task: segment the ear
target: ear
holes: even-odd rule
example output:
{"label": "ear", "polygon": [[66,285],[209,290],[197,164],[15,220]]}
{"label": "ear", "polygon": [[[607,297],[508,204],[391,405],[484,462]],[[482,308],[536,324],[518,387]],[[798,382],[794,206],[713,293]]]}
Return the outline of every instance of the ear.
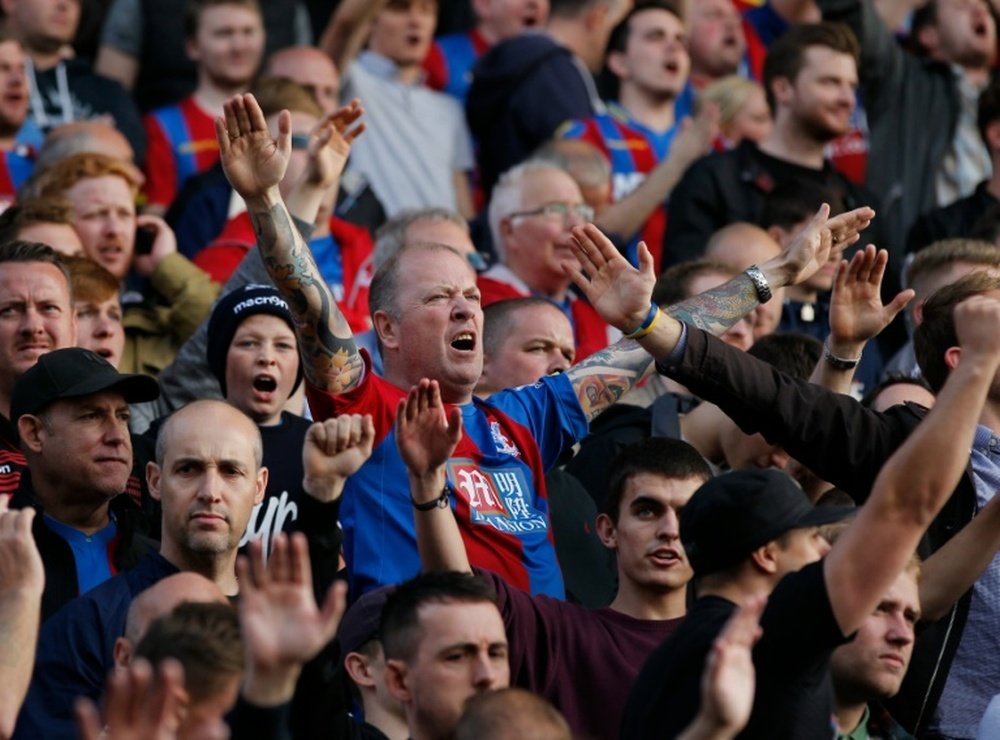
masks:
{"label": "ear", "polygon": [[385,311],[377,310],[373,316],[373,326],[379,338],[384,349],[398,349],[399,345],[399,333],[397,323],[395,319]]}
{"label": "ear", "polygon": [[590,31],[603,27],[606,21],[606,17],[610,12],[610,5],[613,0],[607,0],[603,2],[592,3],[589,8],[584,12],[584,23],[587,30]]}
{"label": "ear", "polygon": [[402,660],[394,659],[388,659],[386,663],[385,680],[386,686],[391,696],[402,703],[409,703],[412,699],[412,694],[407,684],[407,666]]}
{"label": "ear", "polygon": [[944,361],[947,367],[952,371],[959,365],[961,352],[961,347],[956,346],[946,349],[944,355]]}
{"label": "ear", "polygon": [[269,471],[266,467],[262,466],[257,473],[255,497],[254,498],[254,504],[260,504],[263,500],[266,492],[269,475]]}
{"label": "ear", "polygon": [[200,54],[194,40],[186,38],[184,47],[186,56],[193,62],[198,62],[200,59]]}
{"label": "ear", "polygon": [[776,225],[772,225],[766,229],[769,236],[780,245],[784,245],[789,235],[784,229]]}
{"label": "ear", "polygon": [[37,416],[28,414],[23,414],[18,421],[17,427],[22,446],[33,453],[38,454],[41,452],[43,444],[42,438],[44,433],[44,424],[41,418]]}
{"label": "ear", "polygon": [[788,102],[794,91],[792,83],[787,77],[776,77],[771,83],[771,89],[777,107]]}
{"label": "ear", "polygon": [[923,321],[924,307],[927,299],[923,299],[914,303],[912,309],[913,326],[919,326]]}
{"label": "ear", "polygon": [[607,68],[611,71],[613,75],[619,79],[626,79],[628,76],[628,71],[624,63],[623,54],[617,51],[609,53],[606,59]]}
{"label": "ear", "polygon": [[134,647],[130,639],[122,636],[116,639],[113,649],[113,661],[116,668],[125,668],[130,665]]}
{"label": "ear", "polygon": [[755,566],[761,571],[768,574],[772,574],[777,572],[777,562],[776,553],[778,546],[776,542],[772,541],[758,548],[751,553],[751,558]]}
{"label": "ear", "polygon": [[615,524],[608,515],[604,513],[600,513],[595,521],[596,529],[598,536],[605,547],[611,550],[617,550],[617,530]]}
{"label": "ear", "polygon": [[927,52],[932,58],[937,53],[940,42],[940,38],[937,27],[933,24],[929,24],[922,27],[917,34],[917,41]]}
{"label": "ear", "polygon": [[147,486],[151,497],[157,501],[162,501],[160,491],[161,475],[161,471],[159,467],[156,463],[151,461],[147,463],[146,472]]}
{"label": "ear", "polygon": [[988,148],[991,153],[1000,152],[1000,120],[996,120],[988,124],[985,131],[986,137],[986,143]]}
{"label": "ear", "polygon": [[357,652],[349,652],[344,659],[344,666],[347,673],[352,681],[359,686],[369,688],[375,688],[376,682],[369,669],[368,659],[363,655]]}

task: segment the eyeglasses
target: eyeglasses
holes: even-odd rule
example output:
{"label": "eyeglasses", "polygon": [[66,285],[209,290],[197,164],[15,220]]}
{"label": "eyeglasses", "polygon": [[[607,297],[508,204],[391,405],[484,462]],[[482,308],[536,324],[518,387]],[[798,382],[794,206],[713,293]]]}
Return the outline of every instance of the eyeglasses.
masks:
{"label": "eyeglasses", "polygon": [[594,216],[594,209],[586,204],[571,204],[560,202],[546,204],[535,209],[508,214],[509,219],[534,216],[542,216],[553,220],[561,219],[564,224],[568,221],[570,214],[573,213],[583,221],[588,222],[592,221]]}
{"label": "eyeglasses", "polygon": [[479,273],[485,271],[488,267],[487,261],[483,254],[477,251],[467,253],[466,258],[476,272]]}

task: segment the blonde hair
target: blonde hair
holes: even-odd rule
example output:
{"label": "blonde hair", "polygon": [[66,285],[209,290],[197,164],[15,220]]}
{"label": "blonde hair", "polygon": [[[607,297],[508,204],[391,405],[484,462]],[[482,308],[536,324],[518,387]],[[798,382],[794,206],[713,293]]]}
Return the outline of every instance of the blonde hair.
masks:
{"label": "blonde hair", "polygon": [[763,92],[761,84],[738,75],[729,75],[713,82],[702,90],[697,96],[697,109],[700,110],[707,103],[714,103],[718,106],[720,113],[720,128],[728,127],[746,104],[755,90]]}

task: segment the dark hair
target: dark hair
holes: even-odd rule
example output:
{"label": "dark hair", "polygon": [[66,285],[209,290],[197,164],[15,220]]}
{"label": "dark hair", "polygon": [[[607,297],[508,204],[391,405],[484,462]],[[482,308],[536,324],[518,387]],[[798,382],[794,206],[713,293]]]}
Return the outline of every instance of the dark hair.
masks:
{"label": "dark hair", "polygon": [[260,16],[263,24],[263,18],[258,0],[188,0],[185,10],[183,20],[184,35],[186,40],[193,40],[197,35],[202,13],[207,9],[215,6],[230,5],[241,6],[254,11]]}
{"label": "dark hair", "polygon": [[671,2],[664,0],[639,0],[615,27],[610,34],[605,56],[615,52],[622,52],[626,50],[631,30],[630,25],[633,18],[644,11],[657,9],[669,12],[679,19],[683,20],[680,10]]}
{"label": "dark hair", "polygon": [[69,202],[60,197],[36,198],[25,198],[18,203],[7,208],[0,216],[0,244],[17,239],[22,229],[40,223],[51,223],[68,225],[73,226],[73,208]]}
{"label": "dark hair", "polygon": [[616,4],[622,0],[550,0],[549,7],[549,16],[552,18],[573,18],[577,16],[590,6],[598,2],[606,2],[610,4]]}
{"label": "dark hair", "polygon": [[244,655],[239,620],[235,610],[230,604],[185,602],[177,606],[169,613],[153,621],[136,647],[135,656],[147,659],[154,667],[167,658],[177,659],[183,667],[185,688],[195,702],[216,696],[225,686],[227,680],[240,676],[244,669]]}
{"label": "dark hair", "polygon": [[604,498],[602,511],[617,525],[621,503],[627,483],[635,475],[646,473],[657,475],[674,480],[700,479],[703,483],[712,478],[712,471],[705,459],[689,444],[680,440],[664,437],[653,437],[625,447],[616,457],[611,466],[612,473],[609,480],[607,493]]}
{"label": "dark hair", "polygon": [[995,203],[984,210],[972,225],[968,233],[969,238],[979,240],[987,241],[996,244],[1000,238],[1000,203]]}
{"label": "dark hair", "polygon": [[823,203],[830,204],[832,217],[845,211],[842,195],[815,184],[796,180],[782,183],[778,185],[766,195],[758,224],[765,229],[775,226],[787,231],[813,216]]}
{"label": "dark hair", "polygon": [[954,324],[954,307],[969,297],[1000,289],[1000,278],[983,271],[977,271],[965,276],[954,283],[942,287],[928,298],[923,307],[923,321],[914,331],[914,349],[918,365],[926,381],[935,394],[940,392],[950,371],[943,356],[948,349],[959,345]]}
{"label": "dark hair", "polygon": [[661,307],[670,306],[692,297],[691,285],[694,280],[707,274],[718,273],[733,278],[741,272],[730,264],[710,258],[701,258],[684,261],[671,266],[662,273],[655,283],[652,294],[652,302]]}
{"label": "dark hair", "polygon": [[0,244],[0,266],[4,263],[48,263],[56,267],[66,278],[67,288],[72,303],[72,290],[71,277],[61,254],[49,246],[41,243],[15,240]]}
{"label": "dark hair", "polygon": [[871,408],[881,393],[892,386],[904,384],[916,385],[931,391],[930,386],[923,377],[902,372],[890,372],[876,385],[868,391],[861,401],[861,404],[867,408]]}
{"label": "dark hair", "polygon": [[783,332],[770,335],[757,339],[747,353],[770,364],[785,374],[801,379],[807,379],[811,374],[822,353],[822,342],[815,338],[806,334],[791,332]]}
{"label": "dark hair", "polygon": [[483,310],[483,349],[484,355],[492,355],[508,336],[514,316],[522,310],[534,307],[549,307],[561,313],[561,309],[554,303],[548,299],[536,297],[521,297],[497,301],[486,306]]}
{"label": "dark hair", "polygon": [[775,80],[782,77],[794,82],[805,65],[805,53],[808,48],[818,46],[849,55],[857,62],[860,55],[860,48],[856,37],[849,27],[844,23],[824,22],[826,23],[794,25],[771,46],[765,59],[763,70],[763,84],[772,115],[776,109],[776,103],[772,87]]}
{"label": "dark hair", "polygon": [[445,604],[450,603],[461,603],[470,604],[485,603],[496,604],[496,592],[487,581],[473,574],[450,571],[439,571],[422,574],[400,585],[388,598],[382,612],[380,628],[380,638],[386,659],[411,660],[417,651],[421,636],[418,611],[423,605],[431,603]]}

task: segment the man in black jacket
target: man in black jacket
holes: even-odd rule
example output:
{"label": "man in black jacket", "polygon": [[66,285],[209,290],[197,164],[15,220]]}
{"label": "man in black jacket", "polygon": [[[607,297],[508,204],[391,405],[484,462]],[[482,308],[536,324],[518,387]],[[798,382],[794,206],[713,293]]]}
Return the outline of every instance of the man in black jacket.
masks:
{"label": "man in black jacket", "polygon": [[764,85],[775,122],[772,132],[759,145],[745,140],[733,151],[708,155],[690,167],[671,195],[668,226],[663,248],[663,266],[700,257],[712,232],[736,221],[759,222],[766,197],[777,185],[802,183],[828,191],[848,210],[867,204],[879,211],[872,194],[846,180],[824,156],[825,145],[850,130],[857,83],[858,43],[847,28],[839,24],[813,24],[794,27],[770,48],[764,67]]}
{"label": "man in black jacket", "polygon": [[131,438],[128,430],[129,403],[155,400],[159,391],[155,380],[147,376],[119,374],[108,362],[92,351],[65,347],[45,354],[15,382],[10,415],[17,428],[29,469],[12,501],[12,508],[35,507],[41,515],[35,518],[33,529],[46,571],[46,587],[43,597],[43,620],[65,603],[134,564],[152,545],[136,535],[142,531],[140,505],[124,493],[133,465]]}

